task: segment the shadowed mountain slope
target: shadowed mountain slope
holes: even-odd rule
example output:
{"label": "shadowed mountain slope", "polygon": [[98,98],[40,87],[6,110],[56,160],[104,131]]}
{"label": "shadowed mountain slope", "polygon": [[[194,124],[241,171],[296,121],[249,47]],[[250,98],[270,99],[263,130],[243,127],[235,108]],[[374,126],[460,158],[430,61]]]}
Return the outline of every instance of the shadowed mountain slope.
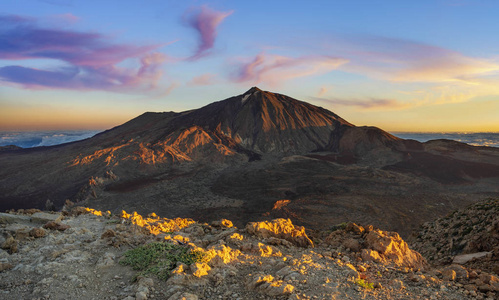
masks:
{"label": "shadowed mountain slope", "polygon": [[[0,151],[0,209],[43,207],[48,199],[60,208],[66,199],[86,202],[87,206],[117,211],[121,210],[154,211],[170,217],[183,216],[207,220],[224,216],[242,224],[248,220],[264,219],[271,215],[290,217],[294,220],[315,228],[346,220],[363,221],[404,233],[436,214],[443,214],[457,205],[466,204],[468,195],[495,196],[499,191],[499,148],[475,147],[451,141],[437,141],[425,143],[400,139],[376,127],[357,127],[330,111],[284,95],[263,91],[255,87],[242,94],[189,111],[181,112],[145,113],[121,125],[83,141],[50,147]],[[273,211],[276,201],[289,200],[283,209]],[[434,206],[436,201],[453,207]]]}

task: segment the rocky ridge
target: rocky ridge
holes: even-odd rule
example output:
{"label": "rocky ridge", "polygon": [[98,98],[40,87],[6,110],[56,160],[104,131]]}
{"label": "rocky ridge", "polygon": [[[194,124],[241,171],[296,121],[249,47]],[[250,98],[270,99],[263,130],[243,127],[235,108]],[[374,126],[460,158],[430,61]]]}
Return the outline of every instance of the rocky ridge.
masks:
{"label": "rocky ridge", "polygon": [[[0,298],[5,299],[175,299],[436,299],[494,299],[499,289],[498,276],[484,272],[476,274],[487,281],[491,289],[487,291],[481,290],[464,279],[465,268],[454,271],[459,277],[458,281],[440,269],[432,268],[419,253],[414,251],[395,233],[352,223],[337,225],[332,231],[310,232],[286,219],[248,223],[245,228],[235,228],[229,220],[222,219],[209,224],[196,222],[190,219],[163,219],[153,213],[145,217],[136,213],[116,215],[81,207],[74,207],[68,202],[62,214],[42,212],[35,210],[22,210],[1,215],[0,268]],[[191,254],[196,253],[200,259],[193,261],[171,261],[165,281],[149,274],[137,272],[122,264],[131,256],[130,250],[159,244],[169,249],[176,249]]]}
{"label": "rocky ridge", "polygon": [[458,263],[468,267],[491,272],[499,274],[499,199],[492,198],[487,200],[478,202],[462,209],[457,210],[433,222],[424,223],[417,234],[412,237],[411,245],[428,259],[432,264],[439,265],[444,265],[454,263]]}

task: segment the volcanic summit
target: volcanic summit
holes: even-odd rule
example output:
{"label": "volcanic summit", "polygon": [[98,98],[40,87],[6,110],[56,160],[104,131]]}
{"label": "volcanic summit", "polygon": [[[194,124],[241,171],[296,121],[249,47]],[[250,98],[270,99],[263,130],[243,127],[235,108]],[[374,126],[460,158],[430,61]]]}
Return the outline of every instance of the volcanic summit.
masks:
{"label": "volcanic summit", "polygon": [[476,147],[456,142],[443,140],[424,143],[400,139],[376,127],[357,127],[328,110],[281,94],[263,91],[254,86],[245,93],[192,110],[183,112],[145,113],[123,124],[86,140],[51,147],[5,150],[0,152],[0,209],[42,207],[47,203],[53,203],[59,209],[67,199],[100,209],[119,211],[123,209],[145,213],[153,211],[169,217],[181,216],[207,220],[226,217],[242,224],[249,220],[261,220],[273,217],[286,217],[312,228],[352,220],[370,223],[406,234],[422,221],[444,214],[457,206],[468,204],[475,195],[496,196],[499,173],[499,149],[490,147]]}

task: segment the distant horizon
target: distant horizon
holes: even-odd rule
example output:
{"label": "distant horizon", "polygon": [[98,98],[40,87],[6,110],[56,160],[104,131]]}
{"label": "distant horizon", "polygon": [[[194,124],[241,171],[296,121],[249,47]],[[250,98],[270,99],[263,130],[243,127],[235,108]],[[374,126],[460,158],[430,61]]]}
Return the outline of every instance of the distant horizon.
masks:
{"label": "distant horizon", "polygon": [[[111,127],[103,129],[94,129],[90,128],[88,129],[84,128],[78,129],[49,129],[51,128],[45,129],[0,129],[0,132],[7,132],[11,133],[20,132],[66,132],[89,131],[96,131],[101,132],[113,129],[114,128],[122,125],[125,123],[121,123],[121,124]],[[379,128],[392,134],[396,133],[401,134],[407,133],[416,134],[418,133],[423,134],[465,134],[484,133],[499,134],[499,131],[406,131],[390,130],[386,130],[383,128]],[[376,127],[378,126],[364,125],[355,125],[360,127],[365,126],[372,127]]]}
{"label": "distant horizon", "polygon": [[[85,139],[92,137],[105,131],[103,130],[43,130],[41,131],[0,131],[0,147],[11,145],[15,145],[24,148],[30,148],[44,146],[53,146]],[[388,132],[400,138],[417,140],[421,142],[438,139],[448,139],[479,146],[484,146],[499,147],[499,133],[484,133],[480,132],[466,133],[439,132],[435,133],[407,132]]]}
{"label": "distant horizon", "polygon": [[390,132],[499,132],[499,39],[493,39],[499,29],[496,13],[499,9],[499,2],[483,1],[447,1],[415,2],[388,0],[381,3],[363,0],[347,2],[338,2],[321,0],[310,2],[268,1],[260,2],[216,1],[171,1],[151,0],[146,3],[129,1],[118,10],[112,1],[28,1],[5,0],[0,23],[0,130],[21,130],[74,129],[105,130],[123,123],[147,111],[186,111],[245,92],[252,86],[286,95],[327,109],[358,126],[375,126]]}

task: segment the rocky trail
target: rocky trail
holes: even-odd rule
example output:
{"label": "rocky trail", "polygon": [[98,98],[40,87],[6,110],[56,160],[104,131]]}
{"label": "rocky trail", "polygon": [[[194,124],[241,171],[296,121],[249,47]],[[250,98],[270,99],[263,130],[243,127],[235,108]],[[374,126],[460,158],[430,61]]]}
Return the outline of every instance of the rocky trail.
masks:
{"label": "rocky trail", "polygon": [[326,232],[306,232],[304,227],[295,226],[287,219],[248,223],[245,228],[235,228],[229,220],[224,219],[208,224],[186,219],[165,219],[153,214],[143,217],[135,213],[116,215],[87,208],[66,206],[62,213],[51,213],[34,210],[21,210],[0,215],[0,299],[110,299],[128,300],[161,299],[422,299],[499,299],[499,279],[493,270],[485,271],[455,264],[432,267],[418,252],[411,250],[398,234],[352,223],[338,225]]}

